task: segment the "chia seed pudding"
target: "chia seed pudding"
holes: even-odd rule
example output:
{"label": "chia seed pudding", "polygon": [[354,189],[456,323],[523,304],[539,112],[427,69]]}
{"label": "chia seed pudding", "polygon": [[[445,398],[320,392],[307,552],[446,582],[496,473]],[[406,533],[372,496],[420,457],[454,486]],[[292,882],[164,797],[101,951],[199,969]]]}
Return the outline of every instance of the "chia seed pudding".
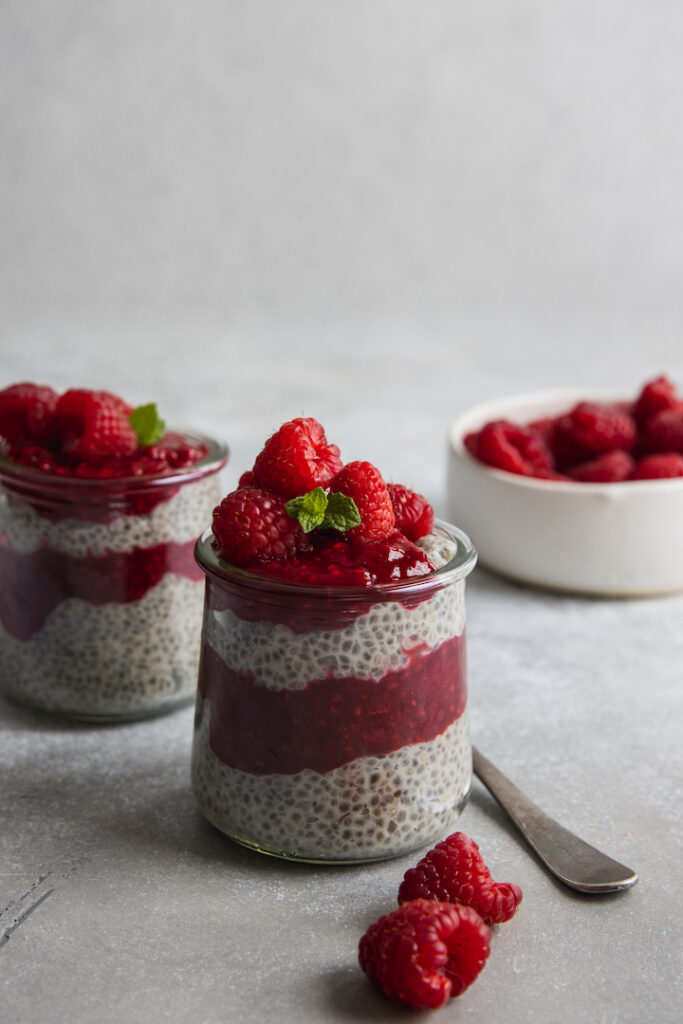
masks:
{"label": "chia seed pudding", "polygon": [[[192,435],[165,433],[158,443],[136,448],[128,455],[91,456],[82,463],[62,456],[58,439],[42,444],[10,441],[0,459],[0,692],[19,703],[65,716],[98,721],[133,719],[163,712],[192,699],[195,690],[201,628],[203,577],[192,555],[197,536],[220,495],[218,473],[227,459],[226,447],[211,439]],[[9,437],[16,421],[5,417],[2,397],[20,388],[49,391],[21,384],[0,394],[0,432]],[[101,392],[68,392],[73,394],[116,399]]]}
{"label": "chia seed pudding", "polygon": [[449,833],[468,797],[472,769],[467,717],[464,589],[477,557],[468,538],[453,526],[437,521],[430,534],[417,541],[434,567],[430,574],[369,587],[310,586],[244,571],[222,560],[209,530],[197,542],[197,560],[207,579],[192,766],[193,790],[202,812],[218,828],[243,845],[286,858],[335,863],[372,861],[405,854]]}

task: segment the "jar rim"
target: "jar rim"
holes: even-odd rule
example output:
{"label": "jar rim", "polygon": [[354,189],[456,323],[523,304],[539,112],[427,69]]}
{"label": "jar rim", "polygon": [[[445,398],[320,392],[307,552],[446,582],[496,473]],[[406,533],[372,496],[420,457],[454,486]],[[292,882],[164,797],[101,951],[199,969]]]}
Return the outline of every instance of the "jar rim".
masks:
{"label": "jar rim", "polygon": [[356,601],[361,597],[386,599],[414,596],[444,587],[465,578],[473,569],[477,560],[477,553],[471,540],[461,529],[441,519],[435,519],[433,532],[439,532],[456,543],[456,552],[452,559],[431,573],[406,579],[364,587],[356,586],[341,586],[333,587],[322,584],[303,583],[264,576],[233,565],[221,558],[213,546],[214,536],[210,527],[197,540],[195,547],[195,559],[205,574],[223,583],[232,584],[256,593],[297,595],[303,598],[324,596],[326,600]]}
{"label": "jar rim", "polygon": [[207,454],[196,462],[164,474],[99,478],[64,476],[49,473],[43,470],[14,463],[0,450],[0,482],[5,482],[22,494],[66,493],[77,494],[79,498],[97,497],[101,499],[103,495],[146,491],[172,487],[220,471],[229,459],[229,447],[222,440],[191,430],[178,429],[171,432],[179,434],[190,443],[198,443],[207,447]]}

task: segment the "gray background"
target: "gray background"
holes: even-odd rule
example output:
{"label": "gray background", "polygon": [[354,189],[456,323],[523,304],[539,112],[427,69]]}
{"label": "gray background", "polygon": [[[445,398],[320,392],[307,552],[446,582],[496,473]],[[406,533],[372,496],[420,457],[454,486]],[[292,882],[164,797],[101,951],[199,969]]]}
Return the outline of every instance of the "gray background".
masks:
{"label": "gray background", "polygon": [[[136,402],[157,399],[167,419],[220,433],[232,446],[227,488],[281,420],[302,413],[319,416],[346,459],[363,458],[426,493],[444,515],[445,433],[454,415],[480,399],[548,386],[612,387],[629,396],[645,378],[667,370],[683,388],[683,101],[683,7],[672,0],[555,3],[253,0],[242,2],[3,0],[0,4],[0,386],[22,379],[110,388]],[[52,725],[2,703],[0,757],[4,773],[0,915],[2,1017],[24,1022],[371,1021],[407,1019],[368,987],[354,963],[357,938],[392,902],[398,881],[413,859],[346,871],[285,866],[238,850],[201,823],[187,785],[191,711],[153,722],[100,730]],[[477,569],[468,588],[473,731],[482,748],[550,811],[642,873],[637,889],[616,899],[587,902],[560,889],[539,870],[479,788],[461,820],[500,877],[522,884],[526,899],[515,922],[499,930],[485,975],[442,1016],[498,1023],[679,1021],[682,1001],[679,976],[680,838],[682,598],[625,602],[590,601],[525,591]]]}

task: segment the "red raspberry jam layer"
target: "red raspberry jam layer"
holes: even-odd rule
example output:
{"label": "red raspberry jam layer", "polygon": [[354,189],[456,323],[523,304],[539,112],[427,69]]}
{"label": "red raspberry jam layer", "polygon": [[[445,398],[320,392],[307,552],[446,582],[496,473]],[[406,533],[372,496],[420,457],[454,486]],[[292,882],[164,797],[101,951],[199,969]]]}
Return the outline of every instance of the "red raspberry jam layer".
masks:
{"label": "red raspberry jam layer", "polygon": [[203,644],[199,691],[211,706],[210,744],[217,757],[226,765],[253,774],[292,774],[308,769],[323,774],[361,757],[387,755],[407,746],[435,739],[465,712],[467,695],[466,686],[465,635],[451,638],[431,651],[423,645],[406,652],[409,663],[399,670],[387,672],[380,680],[347,677],[310,680],[303,690],[270,690],[258,684],[251,673],[231,670],[209,645]]}
{"label": "red raspberry jam layer", "polygon": [[359,545],[329,537],[315,538],[309,551],[304,551],[280,561],[274,561],[254,567],[254,571],[266,576],[309,585],[366,587],[386,584],[429,574],[434,571],[425,552],[397,530],[387,538],[376,542]]}
{"label": "red raspberry jam layer", "polygon": [[203,575],[194,559],[194,541],[162,543],[148,548],[136,548],[125,552],[109,551],[103,554],[78,557],[43,546],[32,552],[18,552],[9,547],[7,534],[0,534],[0,620],[7,631],[18,640],[27,641],[42,628],[47,618],[60,603],[70,598],[76,598],[94,605],[123,604],[139,600],[169,572],[199,583]]}

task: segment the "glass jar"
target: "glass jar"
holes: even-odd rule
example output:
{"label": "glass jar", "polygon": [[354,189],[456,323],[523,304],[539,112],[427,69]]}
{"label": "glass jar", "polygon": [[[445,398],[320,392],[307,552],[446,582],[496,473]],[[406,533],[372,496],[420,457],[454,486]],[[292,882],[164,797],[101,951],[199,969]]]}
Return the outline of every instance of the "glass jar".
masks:
{"label": "glass jar", "polygon": [[102,721],[128,720],[163,712],[192,699],[195,691],[202,615],[203,577],[193,556],[195,540],[221,496],[218,472],[228,459],[225,445],[209,438],[186,434],[188,442],[209,448],[200,462],[164,475],[95,480],[55,475],[0,459],[0,692],[19,703],[74,718]]}
{"label": "glass jar", "polygon": [[220,830],[247,847],[288,859],[334,863],[374,861],[401,855],[447,836],[465,804],[471,784],[472,765],[467,713],[464,580],[477,561],[473,545],[461,531],[437,520],[433,533],[419,542],[438,569],[429,575],[367,588],[309,586],[257,576],[228,565],[217,555],[210,530],[197,542],[196,556],[207,580],[192,761],[193,790],[202,812]]}

